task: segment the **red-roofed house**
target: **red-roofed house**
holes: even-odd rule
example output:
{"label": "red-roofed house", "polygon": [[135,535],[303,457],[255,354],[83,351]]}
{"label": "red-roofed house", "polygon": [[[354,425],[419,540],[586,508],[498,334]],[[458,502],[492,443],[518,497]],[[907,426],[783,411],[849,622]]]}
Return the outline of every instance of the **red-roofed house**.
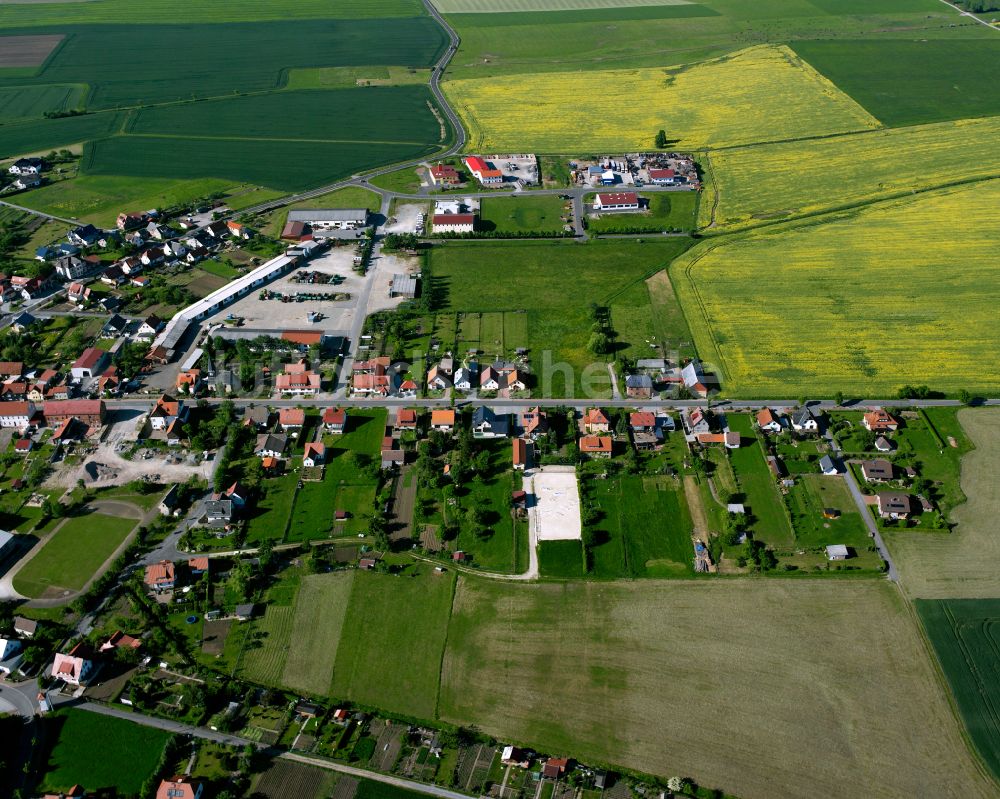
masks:
{"label": "red-roofed house", "polygon": [[587,411],[584,417],[584,427],[587,433],[606,433],[610,431],[610,421],[607,415],[599,408],[592,408]]}
{"label": "red-roofed house", "polygon": [[581,438],[579,442],[579,450],[581,454],[591,457],[602,458],[610,458],[612,453],[613,444],[611,436],[601,436],[589,435]]}
{"label": "red-roofed house", "polygon": [[862,423],[867,430],[874,432],[893,432],[898,429],[899,423],[892,415],[880,408],[875,409],[875,410],[865,413],[863,418]]}
{"label": "red-roofed house", "polygon": [[770,433],[778,433],[782,431],[782,426],[778,418],[770,408],[764,408],[757,412],[756,419],[757,423],[762,431]]}
{"label": "red-roofed house", "polygon": [[655,431],[656,425],[656,417],[652,412],[644,411],[639,412],[630,413],[629,421],[630,427],[633,431],[650,433]]}
{"label": "red-roofed house", "polygon": [[524,470],[527,468],[530,456],[530,444],[525,439],[515,438],[512,443],[512,461],[514,470]]}
{"label": "red-roofed house", "polygon": [[118,630],[101,646],[99,651],[104,652],[120,648],[137,650],[142,646],[141,640],[132,636],[126,634],[122,631]]}
{"label": "red-roofed house", "polygon": [[146,567],[144,580],[145,584],[154,590],[160,592],[173,589],[176,582],[175,567],[172,561],[163,560]]}
{"label": "red-roofed house", "polygon": [[430,168],[429,173],[431,180],[434,185],[442,185],[453,186],[461,183],[460,177],[456,169],[449,165],[438,164]]}
{"label": "red-roofed house", "polygon": [[31,402],[2,402],[0,405],[0,427],[7,428],[24,429],[35,415],[36,411],[35,405]]}
{"label": "red-roofed house", "polygon": [[474,232],[475,226],[475,214],[435,214],[432,218],[432,226],[434,232],[443,233],[469,233]]}
{"label": "red-roofed house", "polygon": [[297,396],[314,396],[321,388],[321,376],[317,373],[310,371],[305,371],[298,373],[286,373],[278,375],[276,379],[276,389],[283,394],[291,394]]}
{"label": "red-roofed house", "polygon": [[278,414],[278,422],[284,431],[297,430],[302,428],[305,422],[305,410],[298,408],[281,408]]}
{"label": "red-roofed house", "polygon": [[201,799],[203,792],[203,784],[192,780],[186,776],[175,776],[168,780],[162,780],[156,792],[156,799]]}
{"label": "red-roofed house", "polygon": [[92,347],[85,349],[82,353],[71,366],[71,373],[74,379],[87,379],[92,378],[100,374],[108,366],[109,355],[107,351]]}
{"label": "red-roofed house", "polygon": [[157,400],[149,415],[150,426],[153,431],[161,431],[166,430],[176,421],[185,422],[188,415],[188,410],[183,400],[177,400],[167,394],[163,394]]}
{"label": "red-roofed house", "polygon": [[679,182],[677,173],[674,169],[664,168],[662,169],[649,169],[648,172],[650,182],[656,185],[673,185]]}
{"label": "red-roofed house", "polygon": [[188,559],[188,568],[191,574],[197,576],[209,571],[210,567],[210,559],[206,556],[200,556]]}
{"label": "red-roofed house", "polygon": [[90,650],[85,642],[79,642],[68,654],[56,653],[51,669],[51,676],[71,685],[78,686],[85,683],[94,673],[94,664]]}
{"label": "red-roofed house", "polygon": [[43,414],[48,425],[55,426],[70,418],[76,418],[91,428],[98,427],[104,423],[106,408],[104,400],[58,400],[43,402]]}
{"label": "red-roofed house", "polygon": [[598,211],[633,211],[639,209],[639,200],[638,195],[634,192],[614,192],[610,193],[597,193],[593,208]]}
{"label": "red-roofed house", "polygon": [[303,465],[306,467],[313,467],[321,465],[325,463],[326,455],[326,448],[324,444],[316,442],[311,442],[306,444],[304,451]]}
{"label": "red-roofed house", "polygon": [[417,429],[417,414],[415,410],[411,409],[402,409],[398,412],[394,426],[398,430],[403,430],[412,431]]}
{"label": "red-roofed house", "polygon": [[342,408],[328,408],[323,411],[322,421],[328,432],[338,434],[345,432],[347,420],[347,411]]}

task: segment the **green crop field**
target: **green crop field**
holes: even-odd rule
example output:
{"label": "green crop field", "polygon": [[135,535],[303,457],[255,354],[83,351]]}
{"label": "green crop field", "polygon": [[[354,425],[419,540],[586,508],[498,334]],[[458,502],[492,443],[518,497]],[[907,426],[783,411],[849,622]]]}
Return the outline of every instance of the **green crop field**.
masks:
{"label": "green crop field", "polygon": [[[998,240],[991,210],[1000,199],[1000,181],[991,181],[878,204],[809,224],[774,225],[759,233],[738,234],[699,246],[675,262],[670,271],[702,359],[718,370],[727,394],[786,397],[801,392],[832,395],[837,390],[871,396],[893,394],[901,385],[929,383],[941,391],[995,391],[1000,385],[1000,373],[983,367],[1000,344],[993,308],[1000,288],[993,262]],[[824,331],[804,342],[803,330]],[[940,231],[941,242],[928,237],[928,231]]]}
{"label": "green crop field", "polygon": [[455,578],[449,574],[437,574],[428,568],[396,576],[359,572],[355,578],[335,662],[332,694],[361,704],[380,707],[412,717],[430,719],[435,716],[442,653],[446,638]]}
{"label": "green crop field", "polygon": [[64,592],[73,592],[81,590],[136,526],[137,520],[100,513],[88,513],[67,519],[40,550],[15,573],[13,580],[14,589],[22,595],[33,598],[45,596],[57,598]]}
{"label": "green crop field", "polygon": [[12,122],[0,126],[0,158],[17,155],[23,153],[42,152],[110,135],[119,131],[125,115],[118,113],[110,112],[57,119],[36,119]]}
{"label": "green crop field", "polygon": [[947,600],[916,600],[916,608],[950,686],[966,728],[982,759],[995,776],[1000,780],[1000,599],[951,599]]}
{"label": "green crop field", "polygon": [[[796,42],[793,48],[813,66],[889,127],[1000,114],[1000,83],[983,79],[986,71],[1000,59],[1000,36],[994,35],[984,40],[962,41],[949,40],[891,41],[849,40]],[[975,34],[983,26],[971,25]]]}
{"label": "green crop field", "polygon": [[[265,685],[280,685],[285,669],[285,665],[291,644],[295,618],[295,609],[290,605],[272,602],[267,605],[263,616],[253,622],[253,630],[244,646],[240,666],[240,676],[245,679]],[[312,675],[305,676],[296,669],[293,673],[294,677],[306,680]]]}
{"label": "green crop field", "polygon": [[285,686],[318,697],[326,696],[330,691],[336,657],[354,579],[354,572],[310,575],[302,579],[294,613],[292,635],[295,645],[289,648],[280,682]]}
{"label": "green crop field", "polygon": [[691,775],[700,785],[725,788],[747,797],[864,796],[877,783],[879,795],[899,798],[923,794],[986,797],[996,793],[971,757],[912,615],[893,586],[873,581],[734,580],[509,584],[464,577],[459,580],[442,672],[439,712],[442,719],[545,752],[571,752],[582,762],[614,763],[646,773]]}
{"label": "green crop field", "polygon": [[46,744],[50,746],[39,791],[51,793],[66,793],[74,785],[97,786],[114,786],[120,797],[138,796],[145,780],[152,775],[171,736],[168,732],[83,710],[70,709],[48,714],[43,721]]}
{"label": "green crop field", "polygon": [[602,516],[595,527],[598,544],[590,549],[592,560],[590,572],[598,578],[687,576],[693,572],[692,524],[682,486],[671,478],[623,476],[616,479],[592,482],[591,491]]}
{"label": "green crop field", "polygon": [[49,85],[35,87],[9,88],[0,89],[0,119],[11,120],[41,116],[46,111],[64,111],[78,107],[87,87],[77,84]]}
{"label": "green crop field", "polygon": [[529,193],[523,193],[511,198],[487,198],[481,202],[479,229],[486,231],[511,232],[561,233],[565,223],[562,218],[564,212],[564,201],[557,196],[546,195],[533,196]]}
{"label": "green crop field", "polygon": [[711,182],[699,210],[700,226],[720,229],[747,226],[915,192],[959,182],[1000,176],[1000,155],[992,144],[1000,134],[1000,117],[869,132],[821,139],[718,150],[703,156],[710,165]]}
{"label": "green crop field", "polygon": [[[635,312],[665,318],[679,312],[665,295],[659,292],[654,302],[649,292],[624,293],[635,284],[643,286],[646,278],[656,273],[691,244],[686,238],[640,242],[630,241],[576,243],[568,242],[530,242],[478,243],[452,242],[436,249],[429,255],[436,292],[442,297],[443,312],[526,311],[527,339],[539,388],[546,396],[566,396],[574,386],[579,387],[589,364],[587,375],[596,392],[610,391],[603,357],[594,356],[587,348],[592,324],[587,306],[592,302],[602,305],[619,302],[620,297],[634,306]],[[517,281],[509,280],[510,263],[517,263]],[[623,348],[631,343],[619,337],[615,344]]]}
{"label": "green crop field", "polygon": [[[661,192],[647,194],[645,198],[648,202],[646,211],[639,213],[616,214],[612,213],[600,215],[596,218],[587,218],[588,231],[592,233],[629,233],[675,231],[689,231],[695,229],[699,197],[697,192]],[[593,202],[592,198],[586,198],[588,203]]]}
{"label": "green crop field", "polygon": [[538,553],[539,571],[541,576],[562,579],[575,579],[581,576],[585,567],[583,547],[580,540],[551,540],[538,542]]}

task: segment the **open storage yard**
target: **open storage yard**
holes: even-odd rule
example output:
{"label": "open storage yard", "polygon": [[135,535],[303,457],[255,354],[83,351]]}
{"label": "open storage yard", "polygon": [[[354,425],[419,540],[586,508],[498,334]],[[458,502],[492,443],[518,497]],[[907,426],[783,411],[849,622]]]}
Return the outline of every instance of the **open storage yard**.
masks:
{"label": "open storage yard", "polygon": [[[838,390],[869,396],[889,395],[905,384],[928,384],[941,391],[996,391],[1000,386],[997,370],[983,368],[1000,345],[994,311],[1000,290],[993,259],[999,236],[992,222],[994,205],[1000,200],[1000,180],[877,204],[810,224],[778,226],[701,245],[674,263],[670,271],[703,360],[718,370],[724,391],[734,396],[783,397],[803,392],[831,395]],[[952,237],[946,247],[936,245],[926,232],[946,229]],[[803,329],[823,331],[801,344]]]}

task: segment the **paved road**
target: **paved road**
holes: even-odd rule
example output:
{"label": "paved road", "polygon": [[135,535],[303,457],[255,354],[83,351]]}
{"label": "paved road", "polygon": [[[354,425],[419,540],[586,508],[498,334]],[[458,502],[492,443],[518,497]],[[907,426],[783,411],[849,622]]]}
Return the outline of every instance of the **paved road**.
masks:
{"label": "paved road", "polygon": [[950,8],[959,12],[960,16],[967,17],[993,30],[1000,30],[993,25],[977,16],[973,12],[963,11],[956,7],[946,0],[939,0]]}
{"label": "paved road", "polygon": [[[126,720],[142,725],[177,734],[188,735],[219,743],[241,747],[251,745],[260,750],[269,750],[266,745],[234,735],[164,719],[147,716],[85,701],[75,706],[79,709]],[[311,756],[270,750],[278,758],[342,773],[362,779],[372,780],[443,799],[469,799],[469,795],[427,784],[350,766]]]}
{"label": "paved road", "polygon": [[36,680],[15,683],[0,682],[0,700],[9,705],[17,715],[27,718],[32,718],[37,710],[36,696],[38,691],[38,684]]}
{"label": "paved road", "polygon": [[[848,464],[845,463],[842,476],[846,483],[856,505],[876,546],[878,552],[887,565],[887,576],[890,581],[898,582],[899,574],[882,537],[864,497]],[[841,450],[829,428],[825,434],[825,438],[829,442],[834,453],[840,458]]]}

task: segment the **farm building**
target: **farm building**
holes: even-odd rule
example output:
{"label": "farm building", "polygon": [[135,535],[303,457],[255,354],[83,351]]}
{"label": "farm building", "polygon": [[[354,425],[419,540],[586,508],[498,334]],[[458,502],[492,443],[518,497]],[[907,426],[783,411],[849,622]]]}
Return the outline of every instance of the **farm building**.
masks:
{"label": "farm building", "polygon": [[367,225],[369,213],[367,209],[293,209],[288,212],[287,222],[301,222],[311,226],[315,230],[355,230],[363,228]]}
{"label": "farm building", "polygon": [[401,274],[394,274],[390,286],[390,298],[401,297],[408,299],[412,299],[416,297],[417,289],[417,277],[413,275]]}
{"label": "farm building", "polygon": [[495,186],[503,183],[503,175],[501,171],[485,160],[477,156],[470,156],[462,160],[473,177],[485,186]]}
{"label": "farm building", "polygon": [[639,200],[638,195],[634,192],[614,192],[610,193],[597,193],[594,205],[594,211],[634,211],[639,210]]}
{"label": "farm building", "polygon": [[475,215],[470,213],[460,213],[456,214],[435,214],[432,218],[433,231],[440,233],[470,233],[474,232],[475,224]]}
{"label": "farm building", "polygon": [[71,366],[71,373],[74,378],[79,379],[87,379],[95,377],[102,372],[109,362],[109,353],[103,350],[91,347],[86,349],[82,353]]}

